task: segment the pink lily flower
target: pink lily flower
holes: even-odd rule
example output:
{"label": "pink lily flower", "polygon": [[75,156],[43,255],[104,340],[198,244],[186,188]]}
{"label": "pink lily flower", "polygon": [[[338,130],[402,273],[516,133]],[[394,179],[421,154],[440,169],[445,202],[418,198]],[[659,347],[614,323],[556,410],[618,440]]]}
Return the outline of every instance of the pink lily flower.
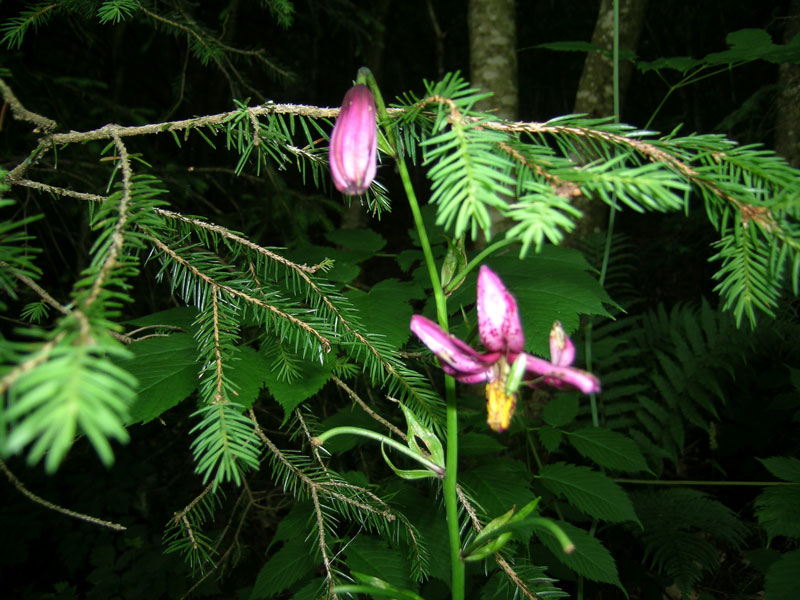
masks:
{"label": "pink lily flower", "polygon": [[337,190],[346,195],[356,195],[364,193],[375,178],[377,166],[377,127],[375,102],[372,93],[366,85],[358,84],[349,89],[344,98],[341,108],[330,137],[329,150],[329,163],[333,181]]}
{"label": "pink lily flower", "polygon": [[435,323],[420,315],[414,315],[411,320],[410,330],[439,358],[443,371],[463,383],[486,383],[488,426],[499,433],[507,429],[516,406],[516,389],[511,390],[507,384],[512,365],[520,358],[524,360],[525,374],[522,381],[533,388],[545,384],[559,388],[575,388],[586,394],[600,392],[600,380],[592,374],[571,366],[575,356],[575,346],[557,321],[550,333],[550,361],[524,353],[525,340],[515,299],[508,291],[499,277],[489,267],[482,265],[479,272],[477,287],[477,304],[479,336],[488,353],[479,353],[461,340],[445,332]]}

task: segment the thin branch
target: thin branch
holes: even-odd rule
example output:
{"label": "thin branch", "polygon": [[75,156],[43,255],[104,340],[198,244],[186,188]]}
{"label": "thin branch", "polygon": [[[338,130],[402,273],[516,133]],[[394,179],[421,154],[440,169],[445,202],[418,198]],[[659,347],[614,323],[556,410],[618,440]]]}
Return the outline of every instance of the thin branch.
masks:
{"label": "thin branch", "polygon": [[48,509],[65,515],[73,518],[111,529],[117,531],[124,531],[128,528],[122,525],[70,510],[50,502],[29,491],[22,483],[8,468],[4,461],[0,460],[0,470],[3,471],[10,482],[19,492],[32,501]]}
{"label": "thin branch", "polygon": [[312,487],[310,491],[314,508],[319,539],[318,544],[321,554],[326,575],[327,586],[330,590],[333,580],[330,561],[328,556],[325,538],[325,530],[322,510],[317,493],[317,487]]}
{"label": "thin branch", "polygon": [[219,288],[216,284],[212,284],[212,300],[214,349],[216,387],[214,397],[213,404],[218,404],[226,401],[223,395],[223,360],[220,339],[219,314],[218,294]]}
{"label": "thin branch", "polygon": [[88,308],[97,300],[108,277],[115,265],[124,245],[124,232],[129,215],[128,208],[131,198],[131,186],[132,172],[127,149],[120,137],[115,133],[111,133],[119,156],[122,175],[122,193],[118,208],[119,216],[115,224],[108,253],[93,284],[89,295],[83,304],[84,309]]}
{"label": "thin branch", "polygon": [[334,375],[331,378],[337,386],[341,389],[371,417],[377,421],[382,425],[394,433],[399,437],[405,441],[407,435],[394,425],[376,413],[349,387],[341,380]]}
{"label": "thin branch", "polygon": [[11,109],[15,119],[32,123],[36,126],[35,133],[41,133],[48,134],[58,126],[55,121],[26,109],[17,98],[10,87],[0,77],[0,93]]}

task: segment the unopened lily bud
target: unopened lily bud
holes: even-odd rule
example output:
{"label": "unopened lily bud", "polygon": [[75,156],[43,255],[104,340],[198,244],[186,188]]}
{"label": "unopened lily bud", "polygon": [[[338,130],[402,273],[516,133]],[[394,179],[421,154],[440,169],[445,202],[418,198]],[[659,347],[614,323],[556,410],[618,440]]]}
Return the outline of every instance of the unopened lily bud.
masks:
{"label": "unopened lily bud", "polygon": [[375,102],[372,93],[366,85],[359,84],[349,89],[345,96],[330,138],[329,155],[329,163],[334,184],[341,193],[348,195],[362,195],[369,187],[376,175],[377,159],[377,128]]}

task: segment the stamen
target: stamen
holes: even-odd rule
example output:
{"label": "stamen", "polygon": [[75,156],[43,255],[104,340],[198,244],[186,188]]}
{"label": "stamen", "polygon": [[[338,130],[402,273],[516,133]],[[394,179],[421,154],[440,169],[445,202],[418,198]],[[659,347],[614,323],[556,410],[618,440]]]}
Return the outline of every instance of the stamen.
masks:
{"label": "stamen", "polygon": [[516,406],[516,394],[506,394],[506,386],[504,378],[500,377],[486,384],[487,412],[487,423],[491,429],[497,432],[503,432],[508,428]]}

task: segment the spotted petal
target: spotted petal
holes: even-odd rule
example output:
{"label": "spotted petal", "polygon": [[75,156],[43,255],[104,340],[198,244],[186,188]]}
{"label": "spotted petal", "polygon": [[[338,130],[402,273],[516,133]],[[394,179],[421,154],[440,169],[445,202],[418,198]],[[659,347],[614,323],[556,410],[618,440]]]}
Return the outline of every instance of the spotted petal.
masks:
{"label": "spotted petal", "polygon": [[477,287],[477,305],[479,333],[482,342],[489,351],[506,353],[513,352],[522,352],[525,341],[520,320],[516,301],[499,278],[489,267],[482,265],[479,272]]}
{"label": "spotted petal", "polygon": [[444,331],[434,322],[420,315],[414,315],[411,319],[410,329],[440,360],[444,371],[465,383],[475,383],[487,380],[493,372],[492,363],[497,361],[497,356],[487,355],[482,355],[460,340]]}

